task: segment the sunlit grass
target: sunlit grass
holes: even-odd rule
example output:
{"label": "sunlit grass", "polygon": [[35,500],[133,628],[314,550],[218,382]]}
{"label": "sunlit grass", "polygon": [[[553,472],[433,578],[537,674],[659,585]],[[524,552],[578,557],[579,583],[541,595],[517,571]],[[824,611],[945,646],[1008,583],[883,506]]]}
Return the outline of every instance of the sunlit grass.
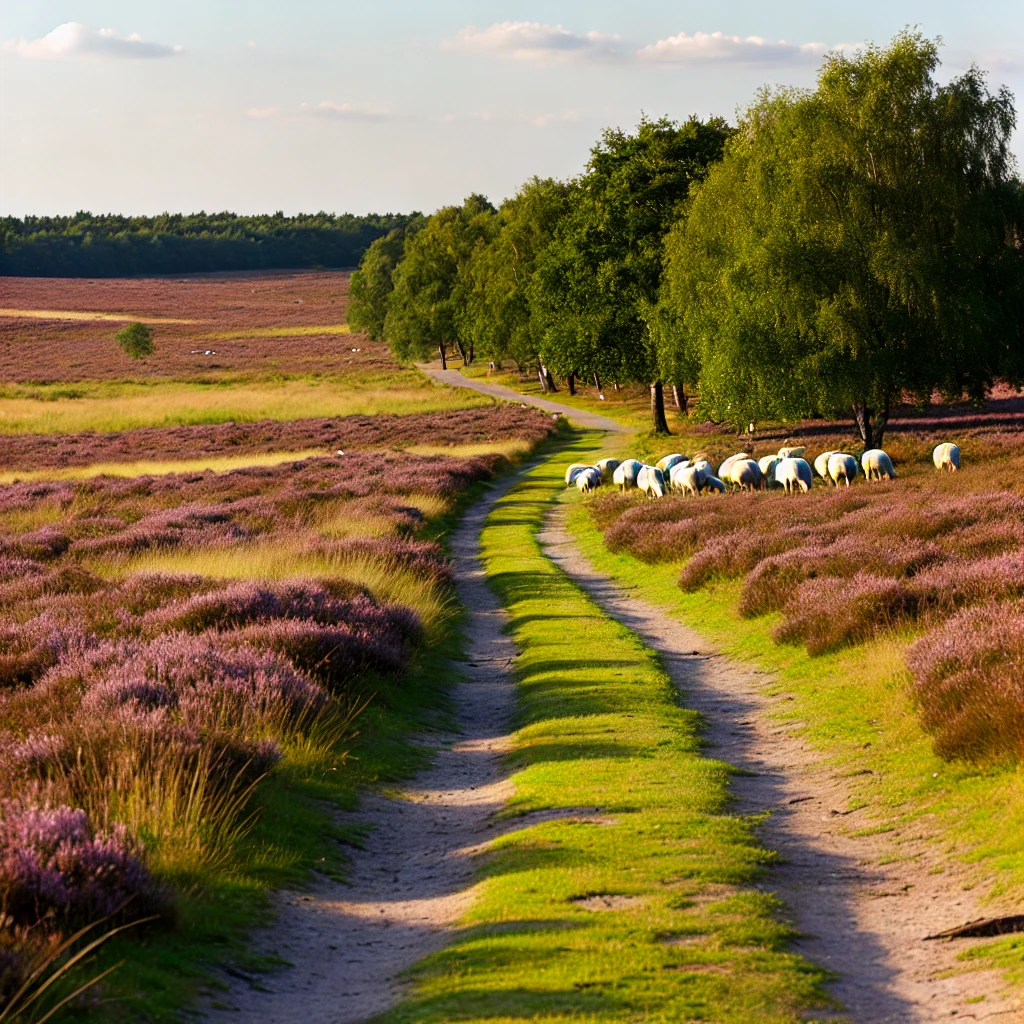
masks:
{"label": "sunlit grass", "polygon": [[513,462],[519,462],[533,451],[533,443],[522,438],[505,441],[481,442],[468,444],[446,445],[418,444],[404,447],[403,450],[417,455],[444,455],[456,457],[470,457],[491,454],[502,454]]}
{"label": "sunlit grass", "polygon": [[83,311],[0,308],[0,317],[28,319],[42,319],[72,321],[140,322],[150,324],[190,324],[204,322],[191,319],[146,316],[130,313],[89,312]]}
{"label": "sunlit grass", "polygon": [[108,433],[142,427],[247,422],[388,413],[427,413],[491,404],[491,399],[462,390],[438,387],[414,373],[399,371],[392,375],[376,374],[368,377],[296,378],[240,381],[236,379],[198,383],[169,382],[135,383],[117,382],[28,387],[7,387],[0,390],[0,433],[71,433],[89,431]]}
{"label": "sunlit grass", "polygon": [[191,460],[169,461],[108,462],[91,464],[86,466],[45,468],[33,471],[16,471],[0,472],[0,485],[26,481],[87,479],[102,476],[129,478],[140,476],[157,476],[175,473],[187,474],[209,470],[220,472],[255,466],[274,466],[279,464],[328,454],[324,449],[306,449],[291,452],[255,453],[248,455],[224,456],[208,456]]}
{"label": "sunlit grass", "polygon": [[209,340],[214,341],[225,340],[316,336],[325,335],[339,335],[352,333],[348,324],[331,324],[329,325],[309,325],[254,328],[236,328],[196,336],[196,340]]}

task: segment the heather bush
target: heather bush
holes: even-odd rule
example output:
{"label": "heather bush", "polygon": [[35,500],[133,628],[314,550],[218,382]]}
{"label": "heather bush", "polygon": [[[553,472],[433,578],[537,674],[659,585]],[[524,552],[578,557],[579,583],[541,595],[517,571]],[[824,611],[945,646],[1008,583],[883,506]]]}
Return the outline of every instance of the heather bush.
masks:
{"label": "heather bush", "polygon": [[934,735],[936,752],[942,757],[984,762],[1024,758],[1024,602],[993,603],[959,612],[910,646],[907,656],[923,726]]}
{"label": "heather bush", "polygon": [[25,622],[0,624],[0,687],[31,683],[63,658],[82,652],[91,644],[90,638],[74,626],[58,621],[49,612]]}

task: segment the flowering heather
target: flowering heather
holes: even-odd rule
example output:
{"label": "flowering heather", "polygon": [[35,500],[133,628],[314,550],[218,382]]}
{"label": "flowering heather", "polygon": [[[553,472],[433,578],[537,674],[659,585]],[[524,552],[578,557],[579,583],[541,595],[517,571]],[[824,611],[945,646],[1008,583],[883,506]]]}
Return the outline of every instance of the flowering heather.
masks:
{"label": "flowering heather", "polygon": [[935,736],[935,749],[941,756],[983,762],[1011,759],[1024,760],[1024,603],[992,603],[957,613],[911,646],[906,659],[914,679],[914,687],[923,726]]}
{"label": "flowering heather", "polygon": [[123,827],[115,826],[106,832],[94,832],[85,811],[65,806],[42,808],[7,800],[0,808],[0,919],[6,918],[9,926],[34,926],[48,919],[69,930],[128,907],[131,917],[162,910],[166,899],[140,861]]}
{"label": "flowering heather", "polygon": [[282,422],[267,420],[257,422],[144,428],[110,434],[0,434],[0,464],[9,470],[37,470],[42,467],[69,467],[103,463],[161,459],[177,461],[215,455],[243,455],[322,448],[325,453],[394,447],[427,442],[433,445],[451,445],[520,439],[537,442],[555,434],[556,427],[547,413],[510,404],[418,414],[333,417]]}

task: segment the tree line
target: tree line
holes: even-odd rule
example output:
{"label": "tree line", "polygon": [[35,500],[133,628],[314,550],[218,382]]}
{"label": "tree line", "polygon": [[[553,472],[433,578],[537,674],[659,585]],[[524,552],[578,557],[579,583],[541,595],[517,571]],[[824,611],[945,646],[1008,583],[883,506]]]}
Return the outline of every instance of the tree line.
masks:
{"label": "tree line", "polygon": [[850,415],[867,446],[880,444],[891,409],[902,400],[982,398],[995,379],[1024,383],[1024,193],[1008,143],[1017,120],[1012,95],[1004,88],[992,93],[978,68],[940,85],[938,44],[907,30],[886,46],[826,56],[814,90],[761,90],[734,127],[722,119],[642,120],[635,131],[605,130],[581,176],[569,181],[533,178],[497,209],[480,194],[397,227],[370,244],[352,280],[350,324],[388,342],[402,360],[458,351],[467,363],[477,356],[535,368],[546,391],[560,377],[572,393],[579,378],[650,386],[653,430],[666,432],[665,391],[684,412],[688,396],[698,396],[703,415],[736,423]]}
{"label": "tree line", "polygon": [[179,274],[199,272],[355,266],[371,242],[393,230],[403,230],[417,215],[350,215],[315,214],[242,216],[232,213],[163,214],[155,217],[131,217],[80,212],[69,217],[7,217],[0,220],[0,275],[23,276],[111,277],[153,274]]}

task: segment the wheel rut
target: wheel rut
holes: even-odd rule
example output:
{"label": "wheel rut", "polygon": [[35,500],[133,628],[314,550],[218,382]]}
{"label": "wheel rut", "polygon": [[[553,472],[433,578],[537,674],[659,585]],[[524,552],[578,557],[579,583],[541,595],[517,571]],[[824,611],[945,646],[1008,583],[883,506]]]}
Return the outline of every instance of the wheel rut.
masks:
{"label": "wheel rut", "polygon": [[509,669],[516,649],[502,630],[508,617],[486,582],[479,556],[479,535],[493,504],[517,482],[522,471],[505,478],[466,514],[450,538],[458,597],[467,612],[463,624],[467,662],[458,666],[463,677],[451,691],[458,732],[443,736],[431,766],[396,791],[366,794],[357,813],[338,815],[346,824],[361,823],[369,830],[365,846],[353,855],[347,885],[320,876],[307,890],[277,894],[274,925],[253,938],[254,955],[279,958],[293,965],[268,975],[235,972],[202,1016],[211,1024],[356,1024],[398,1003],[405,989],[401,973],[451,940],[454,927],[474,899],[474,854],[501,831],[492,820],[512,791],[501,759],[508,748],[515,689]]}
{"label": "wheel rut", "polygon": [[1024,1022],[1019,1000],[1006,992],[1001,977],[994,971],[949,974],[965,944],[926,942],[923,936],[983,915],[947,868],[941,875],[932,871],[942,852],[934,843],[903,836],[898,847],[885,835],[856,835],[856,812],[848,811],[853,786],[773,714],[788,698],[767,695],[767,675],[719,655],[699,634],[595,569],[578,548],[566,528],[567,506],[553,508],[539,537],[544,552],[609,614],[633,631],[662,656],[666,670],[690,706],[705,716],[707,754],[741,769],[731,784],[737,814],[769,814],[758,834],[767,847],[779,852],[781,863],[771,869],[758,887],[778,894],[799,934],[794,950],[836,974],[829,990],[845,1009],[834,1018],[866,1024],[932,1024],[941,1019]]}

